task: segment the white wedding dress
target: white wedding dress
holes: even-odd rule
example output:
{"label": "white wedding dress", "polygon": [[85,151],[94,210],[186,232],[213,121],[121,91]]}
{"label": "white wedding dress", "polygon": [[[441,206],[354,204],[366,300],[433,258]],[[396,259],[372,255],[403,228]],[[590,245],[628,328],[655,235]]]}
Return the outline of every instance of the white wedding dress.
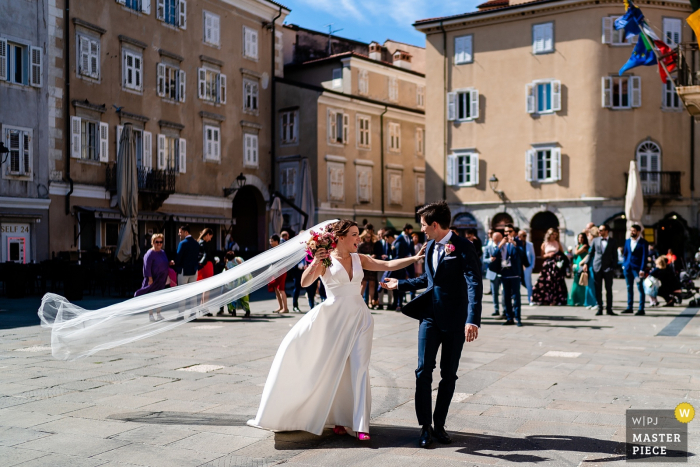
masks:
{"label": "white wedding dress", "polygon": [[261,403],[255,419],[248,421],[248,425],[274,431],[290,431],[301,430],[320,435],[325,426],[340,425],[351,431],[368,433],[371,403],[370,378],[368,369],[372,344],[374,322],[370,311],[360,295],[363,272],[359,255],[352,253],[352,280],[338,260],[333,261],[321,278],[326,288],[327,299],[300,319],[283,340],[274,359],[262,395]]}

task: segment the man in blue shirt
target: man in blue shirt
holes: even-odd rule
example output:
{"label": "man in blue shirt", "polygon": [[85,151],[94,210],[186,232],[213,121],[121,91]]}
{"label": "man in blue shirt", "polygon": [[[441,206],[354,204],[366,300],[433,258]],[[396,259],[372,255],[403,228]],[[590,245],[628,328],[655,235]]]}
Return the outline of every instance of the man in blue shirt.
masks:
{"label": "man in blue shirt", "polygon": [[623,271],[627,287],[627,309],[621,313],[633,313],[634,289],[634,284],[636,280],[639,293],[639,306],[636,315],[644,315],[645,294],[643,286],[644,270],[646,264],[648,252],[648,244],[641,234],[642,230],[641,226],[635,224],[630,227],[630,237],[625,242],[623,253]]}

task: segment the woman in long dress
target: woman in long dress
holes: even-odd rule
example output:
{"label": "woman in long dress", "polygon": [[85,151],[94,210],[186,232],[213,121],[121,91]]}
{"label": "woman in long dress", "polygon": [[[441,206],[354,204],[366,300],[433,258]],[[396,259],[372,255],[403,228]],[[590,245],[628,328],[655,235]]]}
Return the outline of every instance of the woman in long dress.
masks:
{"label": "woman in long dress", "polygon": [[542,255],[545,259],[540,276],[533,290],[533,302],[542,305],[552,305],[561,306],[567,304],[567,291],[564,268],[559,268],[556,261],[564,255],[564,251],[559,240],[559,231],[550,227],[546,233],[542,247]]}
{"label": "woman in long dress", "polygon": [[334,225],[333,231],[337,239],[337,245],[330,255],[332,262],[328,268],[323,268],[322,261],[330,256],[324,249],[317,250],[313,261],[302,275],[302,287],[310,286],[319,276],[326,288],[327,299],[300,319],[283,340],[274,359],[262,395],[261,403],[255,419],[247,423],[252,426],[274,431],[291,431],[300,430],[320,435],[325,426],[335,426],[334,433],[355,435],[361,440],[368,440],[371,403],[369,364],[373,334],[373,318],[360,293],[364,270],[373,271],[399,270],[423,258],[423,249],[416,256],[384,262],[356,252],[360,241],[358,225],[350,220],[341,220]]}
{"label": "woman in long dress", "polygon": [[587,237],[585,233],[579,233],[577,241],[577,245],[574,249],[573,254],[573,263],[572,267],[573,271],[573,282],[568,301],[568,306],[582,306],[584,305],[587,286],[579,285],[582,271],[580,265],[580,263],[584,257],[588,254],[589,247]]}

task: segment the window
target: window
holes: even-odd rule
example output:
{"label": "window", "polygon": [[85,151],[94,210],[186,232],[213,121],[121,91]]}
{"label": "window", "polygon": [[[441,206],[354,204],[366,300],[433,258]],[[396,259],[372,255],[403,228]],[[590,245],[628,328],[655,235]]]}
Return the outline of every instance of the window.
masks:
{"label": "window", "polygon": [[561,152],[560,148],[554,147],[542,147],[527,151],[526,158],[526,181],[549,182],[555,182],[561,179]]}
{"label": "window", "polygon": [[631,37],[630,39],[626,39],[624,30],[614,30],[614,21],[620,17],[618,16],[610,16],[608,17],[603,17],[602,22],[602,43],[617,46],[624,46],[634,44],[637,42],[637,36]]}
{"label": "window", "polygon": [[208,68],[198,68],[198,94],[199,98],[216,104],[226,104],[226,85],[227,81],[225,75],[216,70]]}
{"label": "window", "polygon": [[298,112],[296,111],[287,111],[281,113],[281,144],[292,144],[297,142],[298,136],[298,122],[297,124]]}
{"label": "window", "polygon": [[253,112],[257,112],[258,110],[259,87],[257,81],[247,79],[243,79],[244,103],[244,111]]}
{"label": "window", "polygon": [[680,19],[674,18],[663,18],[663,38],[664,42],[672,48],[676,47],[681,43],[682,37],[682,23]]}
{"label": "window", "polygon": [[[148,168],[152,168],[152,133],[141,130],[141,129],[134,128],[132,129],[135,142],[137,165],[139,167]],[[123,126],[119,125],[116,128],[116,148],[117,150],[116,154],[118,155],[120,146],[121,134]]]}
{"label": "window", "polygon": [[682,110],[680,99],[676,91],[673,81],[669,79],[666,83],[662,85],[662,108],[665,110]]}
{"label": "window", "polygon": [[399,98],[399,90],[398,79],[395,77],[388,77],[388,88],[389,100],[396,102]]}
{"label": "window", "polygon": [[627,109],[641,106],[641,77],[635,76],[629,76],[616,77],[602,77],[602,106],[606,108],[617,109]]}
{"label": "window", "polygon": [[142,55],[131,50],[123,49],[123,82],[125,88],[138,91],[142,91],[142,70],[143,68]]}
{"label": "window", "polygon": [[358,75],[358,90],[359,94],[364,95],[368,95],[369,91],[369,87],[368,70],[359,70]]}
{"label": "window", "polygon": [[329,201],[344,201],[344,175],[345,165],[341,163],[328,163],[328,173],[329,195]]}
{"label": "window", "polygon": [[552,52],[554,51],[553,22],[535,25],[534,25],[532,30],[533,40],[533,54],[540,54]]}
{"label": "window", "polygon": [[419,156],[425,156],[425,128],[416,128],[416,154]]}
{"label": "window", "polygon": [[329,122],[328,126],[329,130],[329,142],[335,144],[347,144],[349,129],[349,115],[338,111],[329,110]]}
{"label": "window", "polygon": [[244,43],[243,52],[244,57],[251,59],[258,60],[258,33],[256,30],[243,26]]}
{"label": "window", "polygon": [[43,50],[39,47],[32,47],[25,45],[11,42],[4,39],[0,39],[0,80],[5,80],[17,84],[41,87],[42,83],[42,64]]}
{"label": "window", "polygon": [[209,45],[220,46],[220,16],[203,10],[203,25],[204,35],[203,39],[204,43]]}
{"label": "window", "polygon": [[187,9],[186,0],[157,0],[157,14],[156,12],[157,19],[171,25],[182,29],[186,29],[186,25]]}
{"label": "window", "polygon": [[9,152],[5,166],[5,175],[24,177],[31,177],[32,173],[32,145],[33,131],[30,129],[11,127],[4,124],[3,129],[2,139]]}
{"label": "window", "polygon": [[473,44],[473,35],[468,35],[464,36],[456,37],[454,41],[455,52],[454,57],[454,61],[456,65],[472,63],[473,61],[472,42]]}
{"label": "window", "polygon": [[370,125],[371,121],[369,116],[357,115],[357,129],[358,133],[357,138],[357,144],[359,148],[369,149],[371,140],[370,139]]}
{"label": "window", "polygon": [[372,166],[356,166],[357,176],[357,195],[358,203],[367,203],[371,202],[372,188]]}
{"label": "window", "polygon": [[204,127],[204,136],[203,140],[204,144],[203,152],[204,156],[204,160],[211,161],[220,161],[221,157],[220,129],[217,127],[206,125]]}
{"label": "window", "polygon": [[400,152],[401,147],[400,134],[400,123],[391,122],[388,124],[389,130],[389,150],[393,152]]}
{"label": "window", "polygon": [[182,173],[186,173],[186,139],[169,135],[158,134],[158,169],[172,171]]}
{"label": "window", "polygon": [[660,163],[661,151],[659,145],[648,140],[643,142],[637,147],[636,156],[639,169],[643,193],[651,193],[649,194],[659,193],[660,183],[660,175],[661,167]]}
{"label": "window", "polygon": [[185,102],[186,72],[168,64],[160,63],[157,66],[157,95],[174,101]]}
{"label": "window", "polygon": [[402,204],[402,182],[403,174],[400,172],[388,172],[389,200],[389,204],[400,205]]}
{"label": "window", "polygon": [[416,206],[423,206],[425,203],[425,176],[417,176],[415,180],[416,180]]}
{"label": "window", "polygon": [[476,186],[479,182],[479,159],[478,154],[472,151],[456,151],[447,157],[447,184],[451,186]]}
{"label": "window", "polygon": [[334,89],[338,89],[342,88],[342,72],[343,74],[342,68],[337,68],[339,69],[333,69],[332,80],[332,88]]}
{"label": "window", "polygon": [[417,107],[422,108],[424,108],[425,104],[425,86],[417,86],[416,103]]}
{"label": "window", "polygon": [[100,79],[100,40],[81,35],[78,35],[78,53],[79,59],[78,68],[78,72],[81,76],[96,79]]}
{"label": "window", "polygon": [[469,121],[477,119],[479,116],[479,95],[478,90],[472,89],[467,89],[448,93],[448,121]]}
{"label": "window", "polygon": [[294,199],[296,195],[296,190],[297,168],[298,166],[296,164],[292,165],[280,166],[280,187],[283,195],[290,199]]}
{"label": "window", "polygon": [[258,168],[258,135],[256,134],[244,133],[244,167]]}
{"label": "window", "polygon": [[121,4],[132,10],[146,14],[150,14],[151,0],[117,0],[117,3]]}
{"label": "window", "polygon": [[71,117],[71,157],[78,159],[105,162],[109,162],[109,155],[108,136],[109,128],[108,124],[77,117]]}
{"label": "window", "polygon": [[526,111],[531,114],[539,114],[556,112],[561,110],[561,82],[557,80],[546,80],[542,81],[536,81],[526,85]]}

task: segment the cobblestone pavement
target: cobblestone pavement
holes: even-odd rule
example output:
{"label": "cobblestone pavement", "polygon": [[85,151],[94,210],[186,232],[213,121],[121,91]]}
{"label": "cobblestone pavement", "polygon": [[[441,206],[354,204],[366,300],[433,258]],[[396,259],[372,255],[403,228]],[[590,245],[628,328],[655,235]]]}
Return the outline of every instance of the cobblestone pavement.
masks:
{"label": "cobblestone pavement", "polygon": [[[415,447],[418,434],[413,405],[417,322],[392,311],[374,311],[375,331],[372,359],[372,441],[365,443],[327,431],[321,438],[300,432],[274,434],[245,426],[245,421],[254,416],[272,359],[284,335],[301,315],[271,315],[276,303],[268,301],[253,302],[253,320],[227,317],[201,319],[159,336],[74,362],[55,361],[51,356],[48,332],[17,317],[34,313],[39,300],[1,301],[0,307],[0,397],[0,466],[94,466],[103,465],[176,466],[262,466],[281,464],[292,466],[484,466],[488,465],[611,466],[624,464],[625,410],[629,408],[673,408],[684,400],[700,409],[700,318],[694,317],[697,309],[673,308],[647,309],[647,316],[595,316],[592,310],[568,307],[524,307],[522,328],[504,327],[489,315],[493,308],[487,295],[483,323],[478,341],[465,345],[447,427],[455,443],[426,451]],[[700,420],[690,422],[689,464],[700,464]],[[624,282],[616,280],[616,311],[624,310]],[[436,370],[434,386],[440,381]]]}

